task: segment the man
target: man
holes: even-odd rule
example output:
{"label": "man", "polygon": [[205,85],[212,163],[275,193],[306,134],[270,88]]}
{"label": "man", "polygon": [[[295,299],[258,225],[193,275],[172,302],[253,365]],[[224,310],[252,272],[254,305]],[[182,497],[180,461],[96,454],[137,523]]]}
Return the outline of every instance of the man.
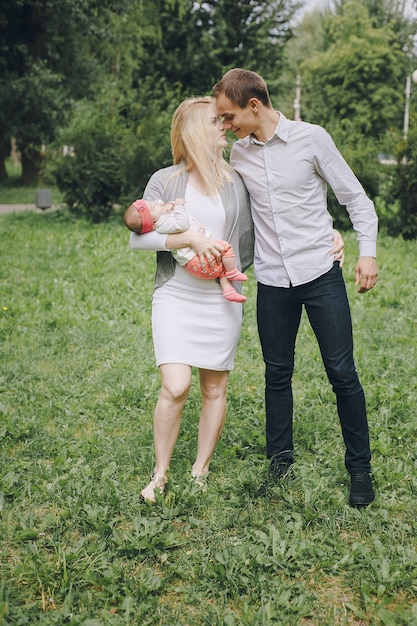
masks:
{"label": "man", "polygon": [[375,499],[371,476],[369,434],[364,393],[354,365],[351,315],[340,264],[329,255],[332,244],[332,220],[327,209],[327,183],[331,186],[339,202],[345,205],[358,238],[360,256],[355,268],[355,282],[360,293],[370,290],[377,282],[376,245],[378,220],[372,202],[334,144],[328,133],[320,126],[288,120],[283,114],[273,109],[266,83],[257,73],[237,68],[229,71],[213,88],[218,114],[224,118],[225,128],[231,130],[238,138],[232,149],[230,163],[242,176],[250,195],[255,232],[254,270],[258,283],[257,306],[257,322],[265,366],[265,389],[267,456],[270,461],[268,480],[277,481],[289,473],[294,462],[292,428],[293,401],[291,384],[294,365],[294,351],[303,305],[318,342],[327,375],[335,393],[342,432],[346,448],[345,465],[351,477],[349,504],[356,507],[367,506]]}

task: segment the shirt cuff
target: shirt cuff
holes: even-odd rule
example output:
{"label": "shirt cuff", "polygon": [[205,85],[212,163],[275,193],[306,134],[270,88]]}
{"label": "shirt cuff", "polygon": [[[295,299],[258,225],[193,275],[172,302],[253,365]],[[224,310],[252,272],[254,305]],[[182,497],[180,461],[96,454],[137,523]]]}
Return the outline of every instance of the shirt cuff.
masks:
{"label": "shirt cuff", "polygon": [[366,256],[375,258],[377,257],[376,248],[376,242],[359,242],[359,256],[362,257]]}

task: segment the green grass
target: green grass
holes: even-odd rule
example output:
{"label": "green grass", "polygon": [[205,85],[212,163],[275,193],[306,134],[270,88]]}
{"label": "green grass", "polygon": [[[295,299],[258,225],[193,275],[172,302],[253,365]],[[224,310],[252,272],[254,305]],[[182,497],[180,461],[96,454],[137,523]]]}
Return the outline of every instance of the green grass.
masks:
{"label": "green grass", "polygon": [[139,495],[153,464],[152,414],[160,383],[152,352],[150,313],[154,267],[153,253],[129,251],[127,229],[118,221],[94,226],[59,211],[0,216],[0,327],[2,351],[0,363],[0,624],[82,625],[253,626],[417,625],[417,528],[416,519],[417,471],[416,365],[417,243],[381,237],[379,249],[380,281],[371,293],[358,295],[351,280],[357,247],[353,233],[346,234],[347,258],[345,267],[355,331],[356,361],[367,395],[377,499],[368,509],[358,511],[347,506],[349,482],[343,464],[343,446],[332,393],[324,375],[316,343],[305,319],[299,334],[294,385],[295,404],[296,480],[281,485],[266,498],[254,497],[267,468],[264,446],[263,369],[255,323],[255,281],[250,270],[243,331],[235,368],[231,376],[227,423],[213,460],[209,493],[200,495],[189,484],[188,475],[195,451],[199,396],[195,377],[171,465],[169,490],[156,506],[142,504]]}
{"label": "green grass", "polygon": [[26,186],[22,184],[20,180],[21,174],[21,164],[15,165],[9,157],[5,162],[6,164],[6,170],[8,174],[8,178],[0,183],[0,204],[35,204],[36,188],[46,188],[51,190],[52,200],[54,206],[62,204],[62,194],[54,185],[50,185],[50,181],[42,181],[36,186]]}

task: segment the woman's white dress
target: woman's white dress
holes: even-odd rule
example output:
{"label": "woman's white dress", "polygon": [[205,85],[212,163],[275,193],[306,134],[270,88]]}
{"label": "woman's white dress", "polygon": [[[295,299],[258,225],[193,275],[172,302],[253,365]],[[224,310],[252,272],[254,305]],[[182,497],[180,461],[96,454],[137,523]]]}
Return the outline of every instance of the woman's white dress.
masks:
{"label": "woman's white dress", "polygon": [[[222,371],[232,369],[241,328],[243,308],[242,304],[228,301],[223,297],[220,285],[217,281],[197,279],[177,263],[174,276],[155,290],[153,297],[152,312],[152,325],[155,357],[158,366],[165,363],[179,363],[206,369]],[[224,208],[220,196],[203,196],[187,184],[185,199],[189,217],[194,217],[208,228],[216,239],[224,239],[225,217]]]}

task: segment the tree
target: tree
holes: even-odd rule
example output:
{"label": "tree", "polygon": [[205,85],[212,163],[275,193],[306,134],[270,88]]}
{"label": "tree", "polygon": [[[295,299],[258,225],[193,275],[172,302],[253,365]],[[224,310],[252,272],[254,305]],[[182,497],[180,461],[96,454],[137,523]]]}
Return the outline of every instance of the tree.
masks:
{"label": "tree", "polygon": [[390,126],[398,128],[401,120],[401,86],[405,59],[404,54],[389,24],[377,28],[365,5],[356,0],[343,5],[343,13],[327,17],[327,33],[331,43],[326,50],[305,61],[302,65],[305,107],[311,120],[321,124],[334,127],[346,119],[354,120],[357,133],[379,139]]}
{"label": "tree", "polygon": [[[100,84],[95,80],[94,103],[97,115],[91,115],[97,121],[99,109],[106,110],[111,119],[117,118],[116,131],[121,133],[120,140],[115,137],[115,145],[124,155],[123,179],[121,189],[121,199],[135,193],[140,194],[151,173],[172,161],[169,138],[172,113],[185,96],[211,93],[211,87],[230,66],[240,65],[254,69],[264,74],[267,79],[278,74],[282,64],[281,52],[291,36],[290,21],[300,3],[296,0],[233,1],[229,0],[213,0],[206,2],[195,2],[191,0],[137,0],[120,4],[120,10],[108,14],[108,37],[104,39],[96,38],[95,56],[98,61]],[[84,144],[80,135],[72,132],[74,124],[69,122],[75,150],[73,161],[60,160],[60,171],[65,171],[75,191],[78,160],[82,163],[81,149]],[[60,184],[66,186],[65,177],[57,174]],[[101,168],[96,180],[100,178],[105,169]],[[98,23],[103,24],[102,15]]]}
{"label": "tree", "polygon": [[64,122],[73,102],[91,92],[91,86],[97,73],[97,60],[90,52],[89,46],[93,46],[94,41],[106,34],[103,28],[109,12],[107,5],[123,7],[126,1],[94,0],[3,0],[0,21],[0,80],[5,87],[0,90],[0,144],[9,142],[11,136],[16,137],[17,145],[22,155],[22,179],[24,183],[36,183],[42,158],[42,145],[47,144],[54,138],[56,131]]}
{"label": "tree", "polygon": [[399,209],[389,225],[389,233],[393,235],[400,235],[405,239],[417,239],[417,204],[416,200],[417,196],[417,99],[412,98],[410,104],[410,129],[407,140],[402,140],[398,145],[398,149],[396,155],[399,160],[394,173],[393,198],[398,201]]}
{"label": "tree", "polygon": [[179,85],[184,94],[204,94],[209,92],[213,83],[219,80],[225,69],[235,66],[242,66],[254,69],[270,77],[281,69],[281,52],[286,42],[291,36],[290,21],[300,3],[298,0],[265,0],[261,2],[236,0],[211,0],[204,2],[189,0],[174,3],[161,0],[153,0],[144,14],[147,27],[141,30],[140,38],[142,57],[138,57],[134,85],[139,89],[143,76],[152,76],[155,82],[161,81],[172,86]]}
{"label": "tree", "polygon": [[[400,12],[399,3],[392,0],[341,0],[334,9],[308,19],[307,23],[301,24],[301,33],[315,33],[316,37],[305,38],[294,48],[302,81],[302,118],[325,126],[333,136],[338,146],[372,198],[378,195],[383,174],[377,158],[379,152],[392,152],[402,128],[404,82],[410,26],[406,18]],[[345,211],[340,208],[334,196],[330,193],[329,206],[338,226],[343,227],[347,220]],[[307,55],[306,42],[309,42],[311,55]]]}
{"label": "tree", "polygon": [[112,25],[120,44],[113,49],[107,48],[102,57],[107,56],[107,81],[110,76],[111,68],[115,68],[112,95],[117,84],[119,112],[131,132],[126,154],[128,158],[125,169],[125,194],[130,189],[140,190],[153,171],[171,162],[169,136],[172,113],[184,97],[210,93],[212,86],[231,65],[250,67],[269,76],[275,76],[281,67],[281,51],[291,35],[290,20],[299,4],[298,0],[270,0],[262,2],[249,1],[213,0],[203,3],[190,0],[144,0],[129,5],[124,12],[114,18]]}

